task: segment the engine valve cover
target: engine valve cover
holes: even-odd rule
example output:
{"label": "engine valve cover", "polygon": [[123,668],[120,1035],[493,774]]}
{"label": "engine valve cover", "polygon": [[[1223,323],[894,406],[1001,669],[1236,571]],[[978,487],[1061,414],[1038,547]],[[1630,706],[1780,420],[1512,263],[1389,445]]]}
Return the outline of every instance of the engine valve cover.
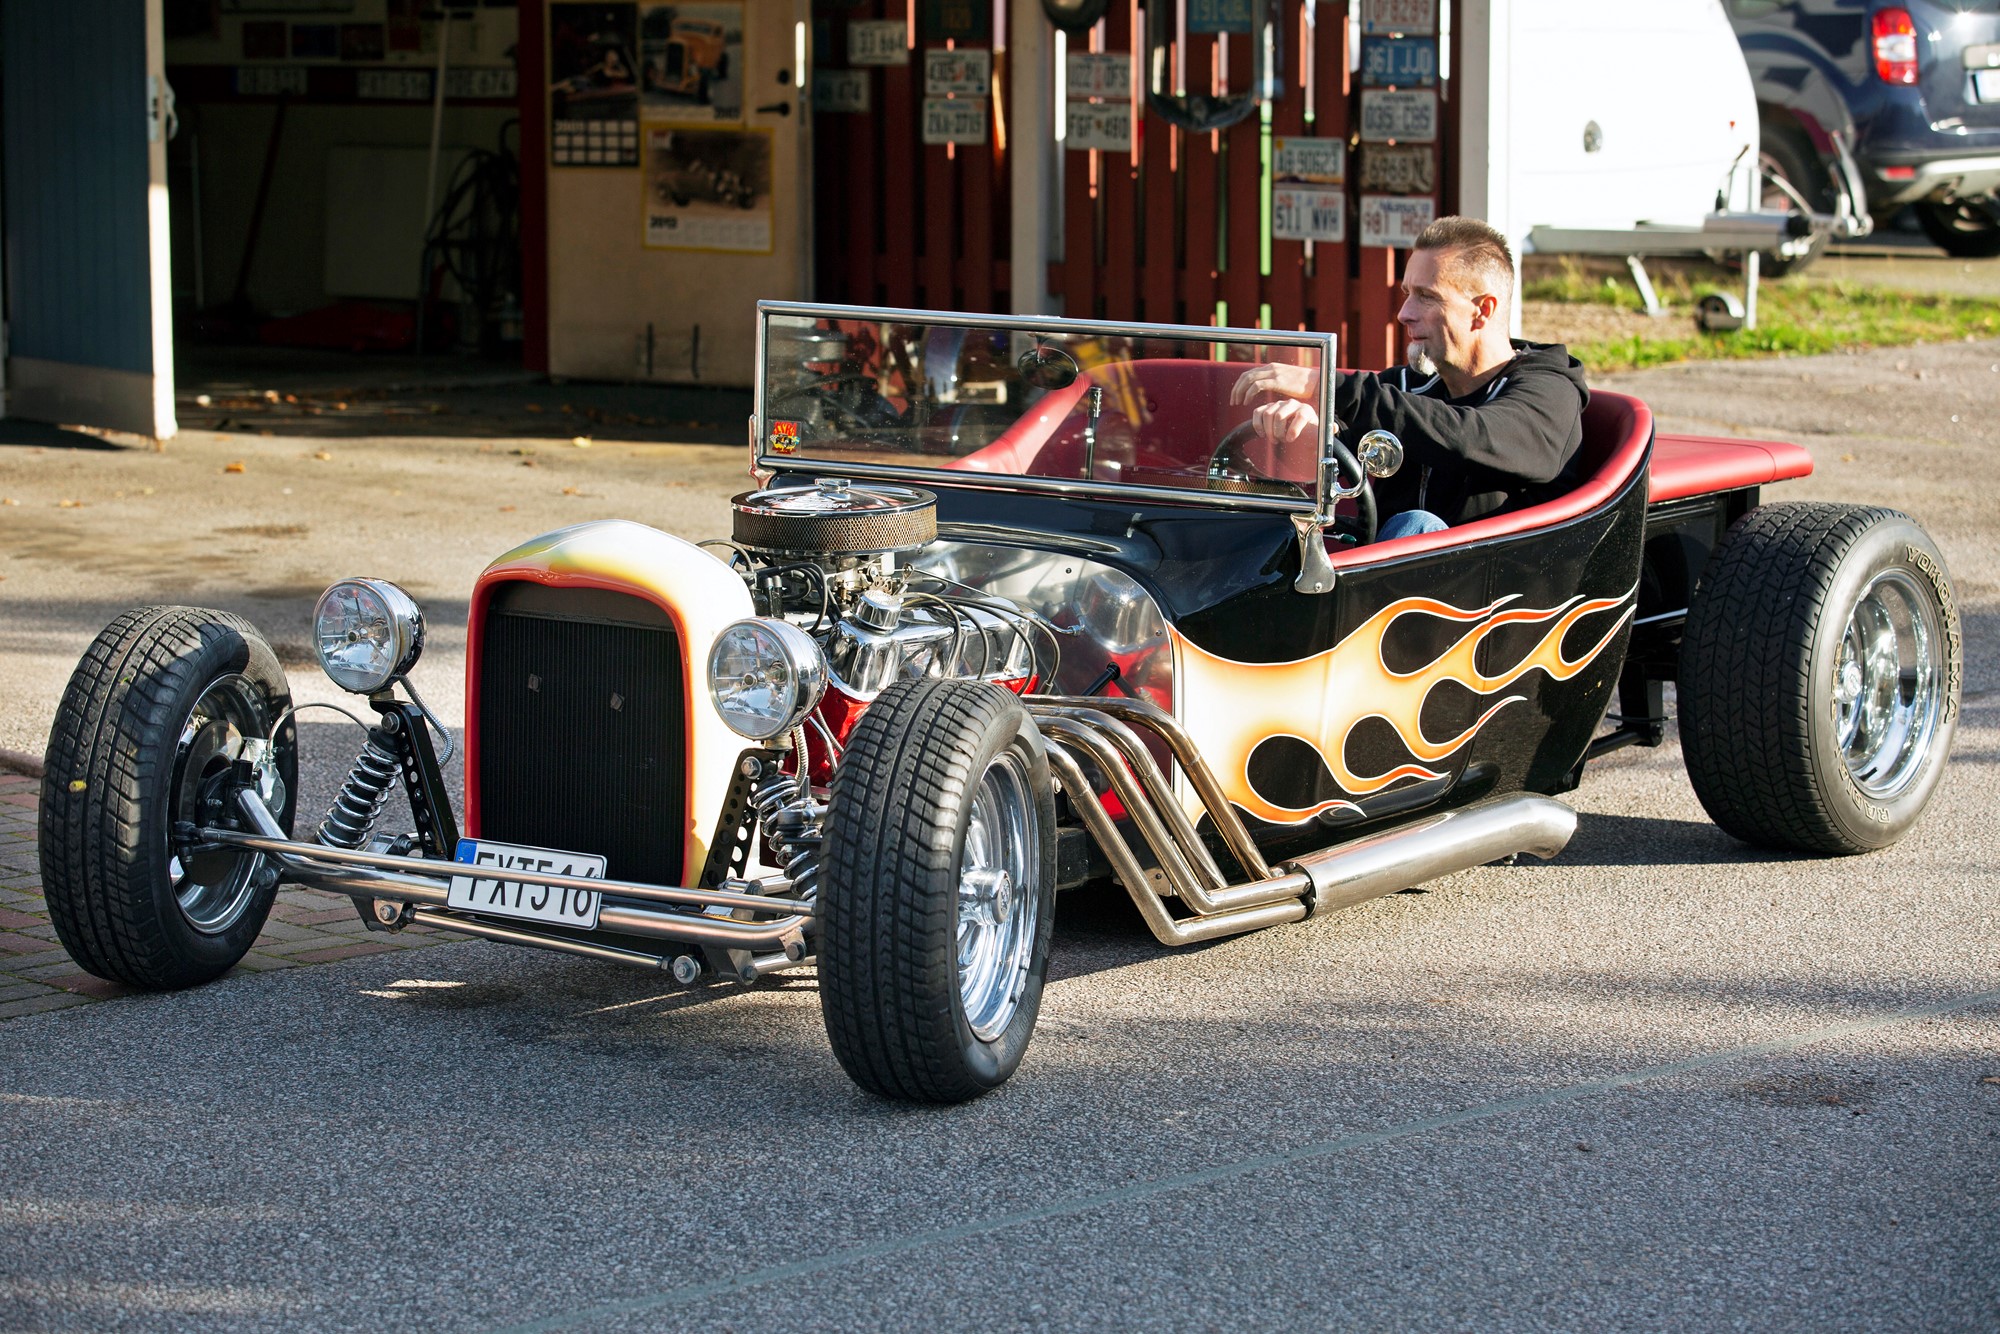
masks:
{"label": "engine valve cover", "polygon": [[759,553],[796,556],[857,556],[907,552],[921,548],[936,538],[936,496],[928,490],[823,477],[810,486],[772,488],[739,494],[732,499],[734,542]]}

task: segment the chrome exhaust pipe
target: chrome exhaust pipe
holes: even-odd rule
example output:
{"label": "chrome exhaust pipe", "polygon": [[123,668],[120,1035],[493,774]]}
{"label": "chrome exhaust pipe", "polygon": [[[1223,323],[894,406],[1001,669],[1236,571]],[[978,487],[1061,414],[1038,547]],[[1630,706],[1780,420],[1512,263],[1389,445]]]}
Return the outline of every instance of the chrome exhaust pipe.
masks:
{"label": "chrome exhaust pipe", "polygon": [[1267,881],[1253,882],[1263,903],[1203,916],[1175,918],[1152,887],[1142,867],[1086,779],[1078,760],[1060,745],[1046,746],[1047,759],[1073,806],[1113,866],[1116,878],[1122,883],[1150,929],[1161,943],[1176,947],[1304,919],[1308,910],[1301,897],[1310,887],[1305,874],[1291,871]]}
{"label": "chrome exhaust pipe", "polygon": [[1561,851],[1576,830],[1576,811],[1559,801],[1535,794],[1518,794],[1467,806],[1297,858],[1289,866],[1309,878],[1311,915],[1316,917],[1437,878],[1525,852],[1547,860]]}
{"label": "chrome exhaust pipe", "polygon": [[[1576,812],[1560,801],[1534,794],[1516,794],[1429,816],[1270,868],[1192,741],[1167,714],[1144,702],[1078,697],[1030,696],[1026,700],[1046,739],[1045,753],[1066,795],[1158,939],[1169,945],[1187,944],[1335,911],[1452,873],[1526,852],[1547,859],[1562,850],[1575,830]],[[1166,777],[1128,724],[1144,727],[1163,741],[1194,785],[1205,810],[1252,878],[1230,885],[1173,796]],[[1095,763],[1158,863],[1158,887],[1097,796],[1078,758]],[[1162,894],[1179,899],[1193,914],[1178,917],[1169,911]]]}

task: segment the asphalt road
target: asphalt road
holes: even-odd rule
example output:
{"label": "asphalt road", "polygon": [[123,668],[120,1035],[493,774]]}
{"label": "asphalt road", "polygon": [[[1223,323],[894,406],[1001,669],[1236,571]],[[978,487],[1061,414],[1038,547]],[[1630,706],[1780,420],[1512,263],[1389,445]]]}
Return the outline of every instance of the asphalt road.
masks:
{"label": "asphalt road", "polygon": [[[1673,429],[1791,437],[1813,449],[1821,470],[1782,495],[1892,503],[1923,519],[1950,560],[1966,620],[1967,698],[1952,768],[1926,821],[1897,848],[1859,860],[1786,859],[1745,849],[1704,820],[1672,745],[1609,756],[1585,778],[1578,837],[1554,863],[1483,868],[1312,923],[1168,953],[1116,897],[1065,897],[1043,1021],[1022,1071],[1002,1092],[960,1109],[910,1109],[872,1101],[850,1087],[826,1050],[810,976],[754,989],[681,990],[647,975],[472,942],[226,981],[192,993],[115,1000],[0,1026],[0,1326],[43,1329],[1303,1328],[1978,1330],[2000,1327],[2000,852],[1991,791],[2000,766],[1999,343],[1789,361],[1686,367],[1622,377]],[[1,532],[0,713],[22,746],[107,606],[157,596],[243,606],[296,640],[310,590],[352,556],[431,595],[443,633],[424,684],[453,713],[464,587],[485,557],[557,517],[621,509],[707,535],[734,465],[722,454],[542,453],[560,475],[459,447],[421,456],[358,440],[355,479],[287,508],[286,479],[338,476],[280,436],[239,475],[218,471],[242,444],[194,437],[161,456],[0,453]],[[149,524],[111,497],[143,468],[188,479]],[[391,460],[449,502],[437,516],[368,468]],[[262,522],[307,532],[224,544],[174,535]],[[103,501],[57,509],[60,487]]]}

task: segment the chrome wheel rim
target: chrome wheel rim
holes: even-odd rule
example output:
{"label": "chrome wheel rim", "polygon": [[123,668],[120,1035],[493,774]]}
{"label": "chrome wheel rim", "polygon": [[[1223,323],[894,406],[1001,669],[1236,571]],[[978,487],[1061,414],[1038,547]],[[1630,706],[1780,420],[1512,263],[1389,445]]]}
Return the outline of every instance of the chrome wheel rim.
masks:
{"label": "chrome wheel rim", "polygon": [[1851,778],[1864,794],[1877,800],[1891,799],[1906,789],[1924,767],[1940,721],[1945,692],[1942,627],[1936,606],[1915,577],[1905,570],[1890,570],[1877,575],[1863,591],[1849,612],[1833,667],[1832,691],[1836,742]]}
{"label": "chrome wheel rim", "polygon": [[1031,787],[1024,761],[1011,750],[988,766],[974,794],[958,875],[957,964],[961,1001],[968,1024],[980,1041],[997,1041],[1011,1023],[1027,985],[1038,925],[1039,907],[1036,880],[1040,863],[1039,833]]}
{"label": "chrome wheel rim", "polygon": [[265,857],[228,848],[184,850],[176,844],[172,827],[177,822],[201,826],[234,817],[227,800],[235,788],[228,774],[249,738],[262,738],[268,726],[261,692],[246,676],[231,673],[212,682],[197,700],[181,727],[176,746],[167,837],[169,883],[183,918],[198,932],[209,935],[225,933],[242,919],[265,881]]}

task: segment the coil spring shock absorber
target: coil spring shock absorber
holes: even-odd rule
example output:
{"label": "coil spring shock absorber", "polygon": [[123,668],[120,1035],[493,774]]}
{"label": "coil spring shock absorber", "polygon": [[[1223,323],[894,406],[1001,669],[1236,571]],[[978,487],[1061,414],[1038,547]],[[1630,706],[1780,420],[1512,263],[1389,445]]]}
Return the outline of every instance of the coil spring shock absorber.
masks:
{"label": "coil spring shock absorber", "polygon": [[402,756],[400,736],[380,725],[369,729],[364,745],[334,802],[315,833],[318,841],[326,845],[358,850],[364,846],[400,771]]}
{"label": "coil spring shock absorber", "polygon": [[[792,897],[811,900],[816,895],[820,852],[824,842],[822,824],[827,805],[813,799],[804,778],[775,770],[751,797],[767,847],[791,884]],[[797,752],[801,773],[806,769],[806,755],[802,746]]]}

